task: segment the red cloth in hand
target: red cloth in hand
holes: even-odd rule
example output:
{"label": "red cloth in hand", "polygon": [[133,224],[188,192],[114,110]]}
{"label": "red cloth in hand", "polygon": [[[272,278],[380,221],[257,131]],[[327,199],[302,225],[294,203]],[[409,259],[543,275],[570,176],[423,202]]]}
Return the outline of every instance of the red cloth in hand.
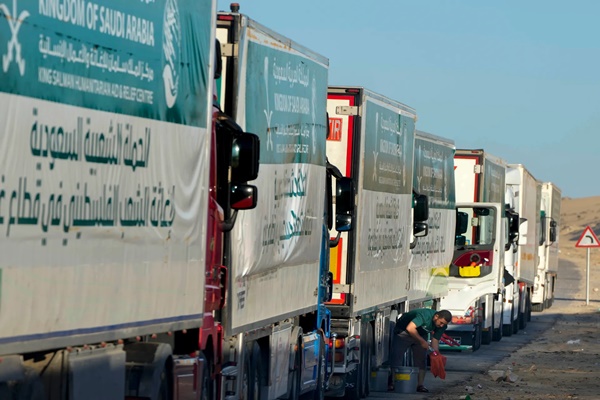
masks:
{"label": "red cloth in hand", "polygon": [[441,354],[433,351],[430,355],[430,370],[435,377],[439,377],[444,380],[446,375],[445,371],[445,367],[447,358]]}

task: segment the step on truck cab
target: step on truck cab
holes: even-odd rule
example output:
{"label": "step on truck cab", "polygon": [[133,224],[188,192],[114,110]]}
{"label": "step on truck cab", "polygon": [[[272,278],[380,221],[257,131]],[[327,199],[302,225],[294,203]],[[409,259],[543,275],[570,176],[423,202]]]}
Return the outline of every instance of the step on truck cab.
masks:
{"label": "step on truck cab", "polygon": [[331,130],[327,143],[327,156],[330,162],[338,166],[341,173],[355,183],[356,195],[348,211],[354,218],[353,230],[342,234],[336,247],[331,249],[330,268],[333,280],[333,295],[328,307],[332,315],[332,356],[333,373],[326,394],[333,397],[360,398],[369,394],[371,373],[390,361],[390,321],[395,321],[395,316],[406,309],[408,300],[410,247],[414,236],[419,238],[427,234],[427,197],[413,194],[414,147],[416,114],[415,109],[359,86],[333,86],[328,89],[327,109]]}
{"label": "step on truck cab", "polygon": [[448,270],[448,294],[441,299],[440,308],[450,310],[454,316],[452,322],[448,327],[446,333],[460,344],[459,348],[477,350],[482,343],[489,344],[493,340],[500,340],[502,332],[503,301],[505,292],[505,252],[510,242],[508,222],[505,211],[505,176],[506,164],[503,160],[480,149],[457,149],[455,157],[456,207],[456,226],[454,252],[454,258]]}

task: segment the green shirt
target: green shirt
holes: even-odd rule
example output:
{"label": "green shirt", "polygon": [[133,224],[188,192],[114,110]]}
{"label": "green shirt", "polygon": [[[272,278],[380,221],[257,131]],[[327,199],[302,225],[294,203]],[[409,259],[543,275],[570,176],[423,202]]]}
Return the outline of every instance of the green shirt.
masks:
{"label": "green shirt", "polygon": [[415,309],[403,314],[398,320],[394,329],[394,333],[398,334],[405,330],[409,323],[413,322],[417,327],[419,334],[424,337],[429,333],[431,333],[432,337],[438,340],[440,340],[446,329],[446,325],[442,328],[436,328],[433,322],[433,317],[437,311],[426,308],[419,309]]}

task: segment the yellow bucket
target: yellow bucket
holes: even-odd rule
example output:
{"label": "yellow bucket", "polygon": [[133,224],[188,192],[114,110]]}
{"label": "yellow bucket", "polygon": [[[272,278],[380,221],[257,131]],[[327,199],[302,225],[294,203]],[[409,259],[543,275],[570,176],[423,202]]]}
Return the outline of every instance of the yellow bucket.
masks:
{"label": "yellow bucket", "polygon": [[419,369],[415,367],[397,367],[394,371],[393,377],[394,387],[394,391],[398,393],[415,393],[417,388],[418,376]]}

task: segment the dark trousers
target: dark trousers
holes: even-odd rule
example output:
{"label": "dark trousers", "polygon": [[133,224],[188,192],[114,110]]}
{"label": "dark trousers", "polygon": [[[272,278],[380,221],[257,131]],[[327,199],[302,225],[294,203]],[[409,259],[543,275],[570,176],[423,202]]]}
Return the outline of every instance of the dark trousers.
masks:
{"label": "dark trousers", "polygon": [[390,367],[396,367],[405,366],[404,361],[404,356],[409,348],[412,350],[413,362],[413,366],[423,369],[426,369],[426,349],[422,348],[420,342],[415,339],[406,331],[402,331],[401,333],[393,335],[390,359]]}

